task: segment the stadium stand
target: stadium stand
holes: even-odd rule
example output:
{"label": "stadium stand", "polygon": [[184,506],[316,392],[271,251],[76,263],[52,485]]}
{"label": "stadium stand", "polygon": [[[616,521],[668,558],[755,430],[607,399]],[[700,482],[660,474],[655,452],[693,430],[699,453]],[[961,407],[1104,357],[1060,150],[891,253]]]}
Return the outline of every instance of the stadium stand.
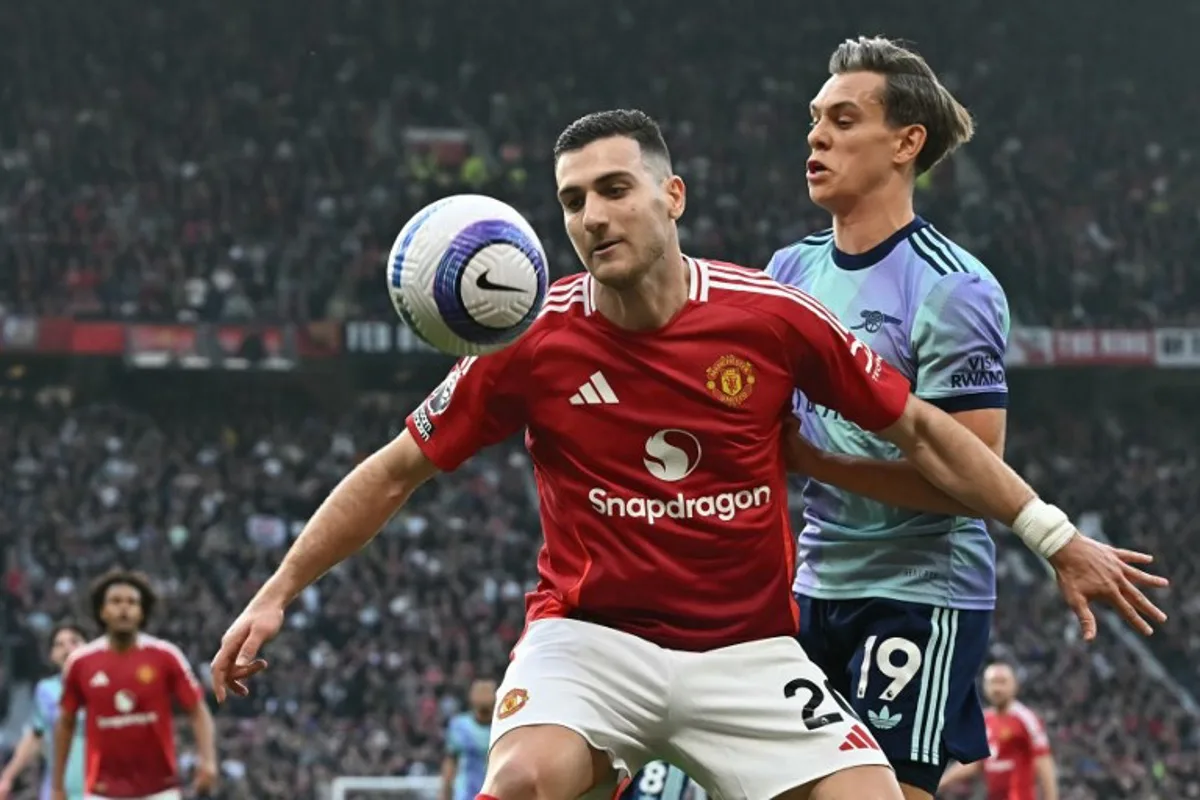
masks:
{"label": "stadium stand", "polygon": [[[691,251],[760,265],[778,245],[825,224],[803,196],[805,108],[833,45],[855,32],[881,32],[914,40],[978,117],[978,141],[920,185],[920,210],[992,265],[1013,299],[1017,363],[1055,366],[1020,373],[1009,458],[1065,509],[1089,516],[1109,537],[1154,551],[1175,582],[1169,625],[1140,651],[1109,630],[1086,647],[1037,565],[1006,541],[993,649],[1021,666],[1027,701],[1047,717],[1063,775],[1063,800],[1200,797],[1200,735],[1181,691],[1195,693],[1200,607],[1195,600],[1199,433],[1192,372],[1154,366],[1200,367],[1200,274],[1194,265],[1200,173],[1192,139],[1200,116],[1200,89],[1186,79],[1200,4],[1127,10],[1106,4],[932,2],[919,15],[882,2],[819,9],[792,3],[750,18],[742,4],[718,0],[689,5],[521,3],[278,3],[187,2],[151,10],[127,0],[98,4],[68,0],[0,6],[0,67],[7,79],[0,138],[0,540],[4,543],[0,715],[20,711],[21,688],[39,673],[48,625],[78,608],[81,585],[111,564],[133,564],[156,576],[168,600],[156,631],[181,643],[198,669],[205,665],[232,613],[249,597],[317,502],[361,456],[392,435],[444,363],[391,342],[312,366],[300,352],[274,375],[214,355],[195,373],[140,369],[131,328],[82,328],[93,321],[163,324],[171,332],[216,322],[318,333],[318,321],[336,321],[330,352],[353,351],[353,324],[392,319],[381,284],[383,256],[403,220],[434,196],[470,189],[506,198],[534,220],[560,273],[576,269],[553,201],[548,153],[557,130],[583,111],[635,104],[661,117],[691,195],[684,236]],[[538,531],[523,450],[509,442],[424,490],[369,550],[305,595],[252,698],[218,713],[224,798],[317,798],[336,775],[434,775],[442,755],[442,729],[474,675],[498,675],[521,626],[522,593],[532,578]],[[99,347],[98,330],[125,332],[111,353]],[[67,331],[56,350],[45,344],[49,331]]]}

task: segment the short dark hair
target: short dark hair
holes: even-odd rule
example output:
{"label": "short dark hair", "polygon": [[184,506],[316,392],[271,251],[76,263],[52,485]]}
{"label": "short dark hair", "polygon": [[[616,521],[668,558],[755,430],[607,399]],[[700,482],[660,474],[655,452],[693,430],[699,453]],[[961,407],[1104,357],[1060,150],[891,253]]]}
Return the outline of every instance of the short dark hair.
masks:
{"label": "short dark hair", "polygon": [[55,624],[51,630],[48,641],[51,648],[55,640],[60,633],[66,631],[70,631],[75,633],[82,639],[86,641],[89,637],[88,633],[82,625],[71,620],[62,620]]}
{"label": "short dark hair", "polygon": [[566,127],[557,138],[554,148],[555,161],[565,153],[579,150],[598,140],[614,137],[627,137],[637,142],[643,155],[663,160],[669,172],[671,163],[670,153],[658,123],[646,113],[636,109],[617,109],[591,113],[576,120]]}
{"label": "short dark hair", "polygon": [[158,598],[148,576],[141,572],[114,568],[97,578],[92,584],[90,593],[93,617],[102,630],[105,626],[101,614],[108,590],[115,585],[129,585],[139,592],[143,616],[143,624],[150,619],[157,604]]}
{"label": "short dark hair", "polygon": [[886,82],[882,100],[888,124],[895,127],[920,124],[926,128],[927,138],[915,164],[917,176],[925,173],[974,135],[974,122],[969,112],[938,79],[935,73],[922,56],[887,38],[862,36],[844,41],[834,52],[829,60],[829,73],[835,75],[856,72],[872,72],[882,75]]}

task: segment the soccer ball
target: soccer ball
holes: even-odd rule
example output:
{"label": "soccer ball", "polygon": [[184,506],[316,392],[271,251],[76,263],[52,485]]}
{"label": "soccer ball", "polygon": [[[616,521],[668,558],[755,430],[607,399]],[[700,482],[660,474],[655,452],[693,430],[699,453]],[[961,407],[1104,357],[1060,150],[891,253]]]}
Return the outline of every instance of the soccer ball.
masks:
{"label": "soccer ball", "polygon": [[517,211],[501,201],[481,195],[455,195],[434,202],[415,215],[397,235],[387,262],[387,288],[396,311],[418,336],[437,350],[454,355],[478,355],[500,350],[520,337],[534,321],[542,306],[548,287],[547,262],[543,247],[531,226]]}

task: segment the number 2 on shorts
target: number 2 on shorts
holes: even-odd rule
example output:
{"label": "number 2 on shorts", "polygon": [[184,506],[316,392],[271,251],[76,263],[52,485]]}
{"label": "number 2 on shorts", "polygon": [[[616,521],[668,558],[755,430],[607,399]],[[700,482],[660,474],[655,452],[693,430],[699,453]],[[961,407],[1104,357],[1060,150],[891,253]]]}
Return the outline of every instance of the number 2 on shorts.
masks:
{"label": "number 2 on shorts", "polygon": [[[890,682],[880,695],[880,699],[887,701],[894,700],[919,672],[923,661],[920,649],[910,640],[900,637],[892,637],[884,640],[876,651],[875,646],[878,636],[872,635],[867,638],[864,645],[864,653],[856,694],[859,699],[866,697],[870,673],[873,665]],[[899,653],[903,658],[897,663],[893,658]]]}
{"label": "number 2 on shorts", "polygon": [[861,721],[851,705],[836,691],[828,680],[824,680],[824,690],[813,681],[806,678],[799,678],[788,682],[784,688],[784,697],[790,699],[803,692],[807,692],[807,697],[802,708],[802,720],[807,730],[813,731],[831,724],[842,722],[844,718],[841,713],[833,712],[817,715],[817,710],[825,701],[826,693],[832,696],[840,709],[853,719]]}

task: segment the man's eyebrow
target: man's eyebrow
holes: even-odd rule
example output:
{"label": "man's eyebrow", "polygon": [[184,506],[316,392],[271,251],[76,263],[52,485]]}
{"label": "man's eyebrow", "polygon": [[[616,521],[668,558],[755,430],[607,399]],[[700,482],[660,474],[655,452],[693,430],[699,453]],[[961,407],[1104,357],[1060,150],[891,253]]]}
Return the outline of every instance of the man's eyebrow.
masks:
{"label": "man's eyebrow", "polygon": [[855,110],[861,110],[857,103],[849,100],[845,100],[834,103],[828,107],[824,108],[815,103],[810,103],[809,109],[812,116],[818,116],[819,113],[830,114],[835,114],[840,111]]}
{"label": "man's eyebrow", "polygon": [[[601,175],[592,180],[592,184],[602,184],[611,182],[620,179],[633,177],[633,173],[627,170],[612,170]],[[557,193],[560,198],[566,195],[582,191],[582,187],[578,185],[568,184],[560,188]]]}

